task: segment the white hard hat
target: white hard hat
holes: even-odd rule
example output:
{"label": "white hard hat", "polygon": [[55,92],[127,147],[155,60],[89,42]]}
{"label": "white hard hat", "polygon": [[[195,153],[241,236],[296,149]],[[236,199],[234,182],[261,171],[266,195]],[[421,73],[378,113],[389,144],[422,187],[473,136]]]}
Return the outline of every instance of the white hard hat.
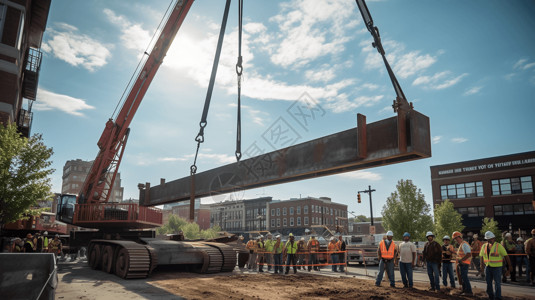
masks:
{"label": "white hard hat", "polygon": [[511,233],[507,233],[506,232],[505,237],[511,237]]}
{"label": "white hard hat", "polygon": [[436,236],[430,231],[429,230],[426,234],[426,238],[430,236],[434,236],[432,237]]}
{"label": "white hard hat", "polygon": [[518,239],[517,237],[517,242],[522,242],[523,240],[520,236]]}
{"label": "white hard hat", "polygon": [[389,231],[385,234],[388,236],[393,236],[394,235],[392,231]]}
{"label": "white hard hat", "polygon": [[443,240],[451,240],[449,236],[447,235],[446,234],[443,238]]}
{"label": "white hard hat", "polygon": [[493,234],[491,231],[487,231],[486,233],[485,231],[485,238],[486,240],[490,239],[495,238],[494,232]]}
{"label": "white hard hat", "polygon": [[44,235],[48,235],[48,232],[46,231],[45,230]]}
{"label": "white hard hat", "polygon": [[335,237],[331,237],[330,239],[331,241],[335,240]]}
{"label": "white hard hat", "polygon": [[265,236],[261,235],[260,234],[259,238],[263,238]]}
{"label": "white hard hat", "polygon": [[279,235],[276,236],[277,239],[282,237]]}
{"label": "white hard hat", "polygon": [[304,241],[306,239],[303,237],[302,236],[300,240]]}
{"label": "white hard hat", "polygon": [[268,233],[267,236],[272,236],[272,234],[270,233]]}

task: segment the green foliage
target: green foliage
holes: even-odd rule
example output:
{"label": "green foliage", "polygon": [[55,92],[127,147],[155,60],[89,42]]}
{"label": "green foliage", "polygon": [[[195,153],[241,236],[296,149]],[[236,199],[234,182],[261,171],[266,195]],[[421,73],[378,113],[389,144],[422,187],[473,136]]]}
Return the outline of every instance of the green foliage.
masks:
{"label": "green foliage", "polygon": [[190,223],[184,219],[172,214],[169,218],[168,223],[161,227],[157,229],[157,234],[177,234],[182,231],[186,239],[190,240],[199,239],[209,239],[214,238],[218,236],[218,232],[222,229],[218,226],[205,230],[201,230],[198,224],[194,223]]}
{"label": "green foliage", "polygon": [[481,231],[481,235],[483,235],[484,237],[485,232],[490,231],[496,236],[496,241],[501,242],[502,240],[502,233],[498,228],[498,222],[493,219],[494,218],[490,218],[484,217]]}
{"label": "green foliage", "polygon": [[461,232],[465,226],[462,225],[462,215],[455,210],[452,201],[446,200],[440,204],[435,206],[434,213],[434,219],[435,223],[434,232],[437,240],[442,241],[443,236],[447,235],[451,237],[453,232],[457,231]]}
{"label": "green foliage", "polygon": [[30,208],[35,205],[37,201],[48,197],[51,193],[51,185],[48,176],[52,174],[54,170],[49,168],[53,162],[49,161],[53,153],[52,149],[45,146],[42,140],[42,136],[37,134],[29,138],[22,137],[17,131],[16,125],[11,124],[6,127],[0,125],[0,229],[4,224],[16,221],[24,217],[24,213],[31,213]]}
{"label": "green foliage", "polygon": [[391,194],[383,208],[382,215],[384,229],[393,231],[395,240],[402,240],[402,236],[404,232],[410,232],[412,240],[419,240],[424,241],[426,232],[433,229],[433,224],[432,217],[430,213],[430,205],[425,202],[425,197],[417,187],[413,184],[411,180],[405,180],[401,179],[396,186],[397,190]]}

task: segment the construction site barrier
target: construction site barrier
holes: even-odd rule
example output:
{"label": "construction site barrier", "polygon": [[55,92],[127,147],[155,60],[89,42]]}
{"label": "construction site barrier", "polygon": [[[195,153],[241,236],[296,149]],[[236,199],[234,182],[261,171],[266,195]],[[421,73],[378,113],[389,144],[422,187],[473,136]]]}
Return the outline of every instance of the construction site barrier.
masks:
{"label": "construction site barrier", "polygon": [[[297,252],[295,255],[299,258],[300,255],[305,255],[305,260],[307,263],[300,264],[296,263],[295,266],[298,267],[313,267],[336,266],[345,266],[347,263],[347,251],[324,251],[310,252]],[[271,252],[260,251],[255,253],[259,254],[257,258],[257,263],[259,266],[278,267],[293,267],[293,264],[288,265],[285,263],[287,255],[283,253],[283,264],[277,265],[273,263],[269,263],[261,262],[261,257],[264,258],[268,255],[275,255],[275,253]],[[332,263],[331,258],[332,253],[338,255],[343,254],[344,262],[336,263]],[[325,260],[325,263],[315,263],[316,264],[309,263],[311,254],[317,255],[316,259],[318,262],[321,260]],[[347,268],[344,268],[344,269],[347,274]]]}

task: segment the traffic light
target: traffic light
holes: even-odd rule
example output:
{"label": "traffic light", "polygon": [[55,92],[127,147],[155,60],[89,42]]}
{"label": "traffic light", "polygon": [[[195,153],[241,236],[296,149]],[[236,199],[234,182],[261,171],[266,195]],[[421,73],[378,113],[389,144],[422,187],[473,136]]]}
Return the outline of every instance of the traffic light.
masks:
{"label": "traffic light", "polygon": [[359,203],[361,203],[361,196],[359,192],[357,195],[358,204]]}

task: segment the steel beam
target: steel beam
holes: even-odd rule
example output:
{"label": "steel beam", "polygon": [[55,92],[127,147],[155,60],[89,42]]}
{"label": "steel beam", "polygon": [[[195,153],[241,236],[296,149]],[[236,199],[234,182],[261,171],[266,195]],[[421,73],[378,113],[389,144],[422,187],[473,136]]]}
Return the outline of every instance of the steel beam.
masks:
{"label": "steel beam", "polygon": [[140,205],[151,206],[188,200],[193,186],[196,198],[205,197],[247,189],[284,183],[397,163],[430,157],[431,151],[429,118],[413,109],[407,112],[398,111],[398,116],[367,124],[363,115],[358,116],[358,127],[254,157],[196,174],[192,183],[192,176],[186,177],[151,187],[149,183],[140,185]]}

